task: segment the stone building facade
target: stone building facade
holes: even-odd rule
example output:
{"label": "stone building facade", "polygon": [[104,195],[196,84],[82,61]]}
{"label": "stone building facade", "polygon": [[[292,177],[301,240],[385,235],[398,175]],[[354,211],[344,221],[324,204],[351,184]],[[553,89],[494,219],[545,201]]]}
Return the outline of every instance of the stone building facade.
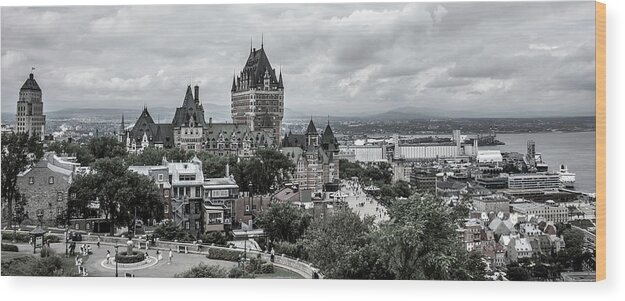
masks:
{"label": "stone building facade", "polygon": [[234,76],[231,91],[231,112],[233,122],[237,124],[245,124],[253,131],[260,131],[271,132],[278,143],[281,136],[281,126],[284,113],[284,88],[281,71],[277,76],[275,69],[271,67],[262,43],[260,49],[250,48],[250,54],[243,69],[238,76]]}
{"label": "stone building facade", "polygon": [[28,225],[38,224],[37,211],[40,210],[43,212],[43,224],[49,226],[64,226],[64,222],[67,212],[68,191],[71,184],[74,173],[79,164],[68,161],[56,156],[54,153],[46,153],[40,161],[36,163],[33,167],[19,174],[17,181],[17,186],[23,201],[25,201],[24,212],[29,217],[24,220],[23,224]]}
{"label": "stone building facade", "polygon": [[31,136],[39,137],[42,141],[45,134],[45,120],[46,116],[43,113],[42,91],[34,78],[34,75],[31,73],[20,89],[18,102],[17,102],[16,125],[16,129],[17,133],[27,133]]}
{"label": "stone building facade", "polygon": [[182,106],[178,107],[171,123],[156,123],[145,106],[141,114],[131,129],[126,130],[123,115],[120,127],[120,134],[118,140],[125,143],[128,151],[132,153],[141,153],[146,147],[167,148],[175,147],[187,150],[204,150],[219,156],[252,157],[258,148],[276,148],[277,144],[272,131],[260,130],[252,130],[247,124],[225,123],[213,123],[211,117],[206,123],[204,115],[204,109],[199,98],[199,86],[194,86],[195,96],[190,85],[188,85]]}
{"label": "stone building facade", "polygon": [[322,134],[320,136],[317,130],[311,118],[305,134],[297,134],[289,133],[285,135],[282,141],[282,153],[292,160],[296,167],[293,177],[300,190],[309,190],[315,193],[326,191],[333,191],[328,187],[334,187],[339,178],[339,160],[335,158],[339,150],[339,145],[333,133],[329,123]]}

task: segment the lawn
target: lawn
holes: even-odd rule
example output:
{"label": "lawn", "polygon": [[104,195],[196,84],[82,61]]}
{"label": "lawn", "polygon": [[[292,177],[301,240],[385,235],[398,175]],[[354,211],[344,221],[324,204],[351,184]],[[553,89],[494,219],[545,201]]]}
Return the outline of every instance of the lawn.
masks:
{"label": "lawn", "polygon": [[302,279],[305,277],[303,277],[299,274],[283,268],[278,267],[274,265],[274,273],[270,274],[255,274],[256,278],[263,279]]}
{"label": "lawn", "polygon": [[[74,257],[65,258],[64,254],[53,255],[47,258],[41,258],[39,254],[31,254],[23,252],[1,252],[2,276],[74,276],[78,276],[78,272],[75,263]],[[57,265],[50,261],[55,255],[58,258]],[[87,262],[89,256],[83,257],[83,261]]]}

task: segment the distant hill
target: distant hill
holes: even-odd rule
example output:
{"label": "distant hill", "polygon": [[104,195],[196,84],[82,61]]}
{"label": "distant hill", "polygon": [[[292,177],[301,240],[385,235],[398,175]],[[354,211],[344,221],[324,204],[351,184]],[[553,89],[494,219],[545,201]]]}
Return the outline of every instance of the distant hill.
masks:
{"label": "distant hill", "polygon": [[[131,123],[139,117],[143,109],[142,108],[134,109],[100,108],[70,108],[54,111],[45,112],[47,120],[91,119],[96,119],[104,121],[113,121],[120,120],[123,113],[127,123]],[[211,118],[216,122],[223,122],[231,120],[229,106],[210,104],[212,103],[204,103],[206,119]],[[166,123],[172,120],[175,113],[175,108],[155,107],[149,107],[148,109],[154,120],[158,123]],[[11,112],[2,112],[1,118],[3,123],[13,123],[15,120],[15,113]]]}

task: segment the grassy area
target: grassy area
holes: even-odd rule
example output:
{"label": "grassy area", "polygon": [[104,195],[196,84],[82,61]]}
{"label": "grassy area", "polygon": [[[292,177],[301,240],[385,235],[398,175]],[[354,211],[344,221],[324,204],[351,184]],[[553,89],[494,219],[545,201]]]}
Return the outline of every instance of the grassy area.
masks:
{"label": "grassy area", "polygon": [[[38,254],[31,254],[23,252],[1,252],[2,276],[66,276],[64,277],[78,276],[78,272],[75,263],[74,257],[65,258],[64,254],[53,255],[44,259]],[[83,262],[87,262],[89,256],[83,257]]]}
{"label": "grassy area", "polygon": [[2,263],[3,262],[14,259],[15,258],[27,256],[33,256],[22,252],[10,252],[2,251],[0,255],[1,259]]}
{"label": "grassy area", "polygon": [[302,279],[305,277],[303,277],[297,273],[294,272],[283,268],[278,267],[274,265],[274,273],[270,274],[255,274],[256,278],[265,279]]}

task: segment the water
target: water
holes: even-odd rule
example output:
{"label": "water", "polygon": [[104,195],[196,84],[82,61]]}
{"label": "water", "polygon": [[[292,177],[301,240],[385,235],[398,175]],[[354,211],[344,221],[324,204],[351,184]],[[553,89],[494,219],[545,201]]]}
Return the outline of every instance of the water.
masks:
{"label": "water", "polygon": [[497,139],[507,144],[506,145],[494,146],[483,146],[479,148],[482,150],[497,149],[503,152],[517,152],[525,154],[528,140],[534,140],[536,145],[536,152],[542,154],[543,161],[549,165],[549,171],[554,172],[559,171],[560,164],[566,164],[570,172],[576,173],[576,181],[574,190],[586,192],[596,192],[595,174],[596,157],[595,140],[595,132],[581,132],[567,133],[551,132],[549,133],[498,134]]}

